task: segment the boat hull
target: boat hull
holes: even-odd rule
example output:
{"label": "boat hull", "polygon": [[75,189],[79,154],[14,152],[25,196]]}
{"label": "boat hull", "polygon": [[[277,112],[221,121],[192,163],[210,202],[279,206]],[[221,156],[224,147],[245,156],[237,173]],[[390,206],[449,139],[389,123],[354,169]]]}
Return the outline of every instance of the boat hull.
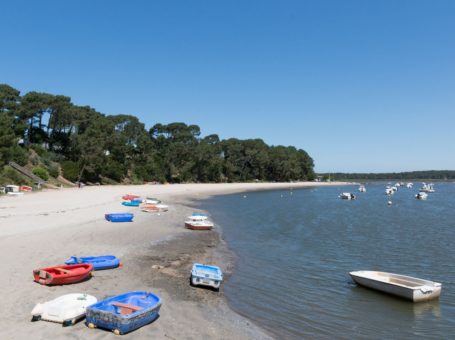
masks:
{"label": "boat hull", "polygon": [[107,221],[114,222],[132,222],[134,217],[134,214],[130,213],[111,213],[109,214],[105,214],[105,218]]}
{"label": "boat hull", "polygon": [[397,274],[382,272],[360,271],[349,273],[354,282],[362,286],[403,298],[415,302],[426,301],[439,298],[442,286],[440,283]]}
{"label": "boat hull", "polygon": [[57,266],[33,270],[34,281],[41,284],[46,285],[62,285],[75,283],[83,281],[91,277],[91,272],[93,269],[93,264],[77,264],[73,265],[69,265]]}
{"label": "boat hull", "polygon": [[80,293],[75,293],[61,296],[53,300],[43,303],[38,303],[33,309],[31,313],[33,318],[32,321],[36,321],[41,320],[62,323],[65,325],[73,325],[80,319],[85,318],[86,308],[98,301],[94,296]]}
{"label": "boat hull", "polygon": [[213,225],[205,224],[207,225],[198,224],[187,222],[185,222],[185,228],[192,230],[211,230],[213,227]]}
{"label": "boat hull", "polygon": [[77,257],[73,256],[66,261],[65,264],[69,265],[73,264],[88,263],[93,265],[93,270],[100,270],[113,269],[119,267],[120,261],[116,256],[110,255],[103,256],[97,256],[81,257]]}
{"label": "boat hull", "polygon": [[[130,332],[154,321],[159,316],[159,312],[161,305],[161,299],[156,295],[151,293],[139,291],[140,292],[131,292],[115,296],[101,301],[88,307],[86,311],[86,323],[90,328],[97,327],[113,331],[117,334],[124,334]],[[133,308],[128,311],[129,307]]]}

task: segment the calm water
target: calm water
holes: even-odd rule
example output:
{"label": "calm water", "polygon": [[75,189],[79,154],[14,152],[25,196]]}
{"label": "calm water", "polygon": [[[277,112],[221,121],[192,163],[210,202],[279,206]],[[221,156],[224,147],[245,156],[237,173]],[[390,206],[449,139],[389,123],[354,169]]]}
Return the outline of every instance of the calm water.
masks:
{"label": "calm water", "polygon": [[[330,338],[343,339],[387,338],[392,339],[455,339],[455,183],[436,183],[436,192],[430,195],[427,201],[418,201],[414,197],[418,189],[401,188],[393,197],[393,205],[389,207],[384,193],[385,184],[366,185],[367,193],[357,193],[357,187],[319,188],[295,190],[248,193],[246,199],[240,194],[219,197],[203,202],[202,206],[223,229],[223,235],[229,246],[238,256],[236,271],[225,285],[224,290],[232,307],[241,314],[246,315],[281,338],[296,339]],[[415,304],[356,286],[347,274],[354,270],[376,270],[392,272],[433,280],[444,284],[440,300]],[[355,191],[358,199],[354,201],[341,200],[336,197],[343,191]]]}

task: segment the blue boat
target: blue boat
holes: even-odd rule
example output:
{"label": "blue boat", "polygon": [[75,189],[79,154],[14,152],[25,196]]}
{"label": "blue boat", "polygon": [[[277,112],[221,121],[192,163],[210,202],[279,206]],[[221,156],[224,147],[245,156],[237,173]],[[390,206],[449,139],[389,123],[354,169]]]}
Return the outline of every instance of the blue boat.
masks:
{"label": "blue boat", "polygon": [[107,221],[114,222],[132,222],[134,215],[135,214],[129,213],[111,213],[109,214],[105,214],[105,218]]}
{"label": "blue boat", "polygon": [[122,205],[127,206],[135,207],[139,207],[139,206],[142,202],[143,201],[136,200],[132,200],[130,201],[126,201],[122,202]]}
{"label": "blue boat", "polygon": [[111,330],[118,335],[128,333],[154,321],[159,316],[159,312],[161,305],[161,298],[152,293],[143,291],[135,291],[111,297],[94,304],[86,308],[86,323],[89,328],[101,328]]}
{"label": "blue boat", "polygon": [[117,268],[120,264],[120,260],[116,256],[110,255],[103,256],[99,256],[79,257],[72,256],[64,263],[68,265],[73,264],[89,263],[93,265],[93,270],[100,270]]}
{"label": "blue boat", "polygon": [[191,284],[194,286],[200,285],[213,287],[215,290],[219,290],[221,283],[223,279],[223,275],[221,269],[217,266],[195,263],[192,268],[191,275]]}

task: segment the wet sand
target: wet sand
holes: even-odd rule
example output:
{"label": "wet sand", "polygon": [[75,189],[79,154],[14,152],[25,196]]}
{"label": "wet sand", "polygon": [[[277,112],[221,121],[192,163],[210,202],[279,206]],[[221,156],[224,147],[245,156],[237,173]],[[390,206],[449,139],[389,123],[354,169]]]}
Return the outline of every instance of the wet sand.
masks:
{"label": "wet sand", "polygon": [[[113,332],[87,329],[83,320],[71,328],[43,321],[32,323],[30,312],[36,303],[50,300],[64,294],[79,292],[93,295],[99,299],[133,290],[151,291],[160,296],[163,302],[159,318],[155,322],[127,335],[122,335],[126,339],[198,339],[202,338],[219,339],[266,339],[271,336],[247,319],[230,310],[224,297],[222,286],[219,292],[209,289],[190,287],[189,282],[190,269],[194,262],[215,264],[221,267],[227,280],[233,268],[232,256],[221,239],[218,226],[211,232],[190,231],[182,227],[184,218],[196,210],[191,207],[192,201],[213,195],[256,190],[270,190],[290,187],[294,188],[321,185],[340,185],[340,183],[251,183],[247,184],[208,184],[109,186],[62,189],[31,193],[18,197],[0,196],[0,255],[2,259],[0,282],[3,297],[0,339],[104,339],[114,337]],[[62,264],[69,256],[85,256],[113,254],[121,258],[123,266],[115,270],[96,271],[90,280],[72,285],[46,287],[32,281],[32,269]],[[120,204],[122,195],[128,193],[156,197],[170,206],[169,211],[158,215],[141,212],[138,208],[125,207]],[[135,218],[133,223],[111,223],[104,220],[104,214],[110,212],[135,212]]]}

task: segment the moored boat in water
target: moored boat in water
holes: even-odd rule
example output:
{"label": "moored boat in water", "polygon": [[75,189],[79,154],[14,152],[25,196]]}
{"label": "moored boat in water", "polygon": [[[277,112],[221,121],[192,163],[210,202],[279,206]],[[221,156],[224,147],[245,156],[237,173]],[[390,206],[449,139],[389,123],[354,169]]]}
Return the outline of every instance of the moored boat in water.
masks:
{"label": "moored boat in water", "polygon": [[431,281],[403,275],[385,272],[375,271],[354,271],[349,273],[354,282],[360,285],[406,299],[415,302],[425,301],[438,298],[440,295],[442,286],[441,283]]}
{"label": "moored boat in water", "polygon": [[419,192],[419,193],[415,195],[415,198],[419,200],[426,200],[428,198],[428,194],[425,192]]}
{"label": "moored boat in water", "polygon": [[339,194],[339,198],[347,200],[352,200],[356,199],[356,196],[354,194],[346,192]]}

